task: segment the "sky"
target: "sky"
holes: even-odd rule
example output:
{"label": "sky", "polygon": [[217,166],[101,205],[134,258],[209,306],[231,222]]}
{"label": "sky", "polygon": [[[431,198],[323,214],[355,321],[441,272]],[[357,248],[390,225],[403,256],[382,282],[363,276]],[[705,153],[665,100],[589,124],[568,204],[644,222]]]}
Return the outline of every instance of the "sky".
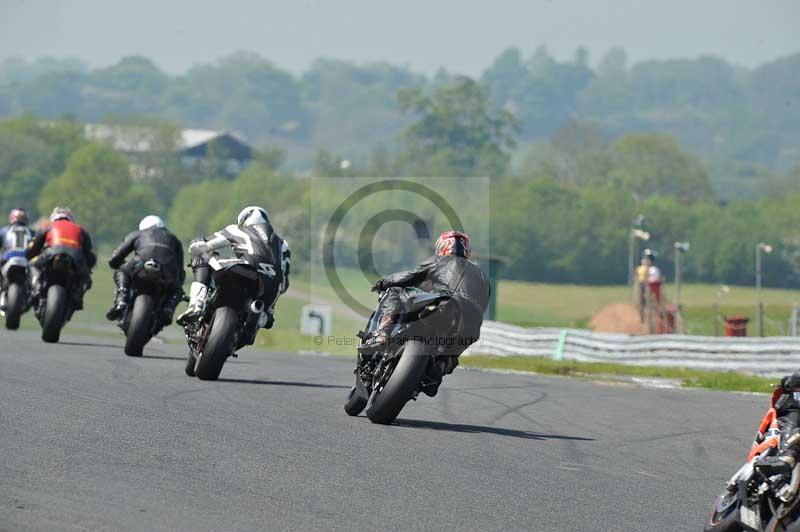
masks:
{"label": "sky", "polygon": [[716,55],[743,66],[751,67],[800,50],[800,0],[491,0],[396,0],[227,0],[223,2],[200,0],[0,0],[0,59],[17,55],[29,59],[41,56],[78,56],[93,66],[109,65],[128,55],[143,54],[169,72],[182,72],[194,64],[205,63],[238,50],[255,51],[291,72],[302,72],[315,58],[324,57],[362,62],[385,61],[406,65],[429,74],[440,68],[471,75],[479,75],[504,48],[518,45],[526,54],[543,44],[558,58],[569,58],[578,46],[587,46],[595,63],[612,47],[625,47],[631,60]]}

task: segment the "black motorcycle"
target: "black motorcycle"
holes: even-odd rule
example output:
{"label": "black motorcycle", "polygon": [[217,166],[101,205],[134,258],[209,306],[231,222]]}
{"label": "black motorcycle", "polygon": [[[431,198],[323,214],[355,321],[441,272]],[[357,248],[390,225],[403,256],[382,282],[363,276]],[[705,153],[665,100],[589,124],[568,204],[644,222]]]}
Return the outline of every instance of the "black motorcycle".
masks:
{"label": "black motorcycle", "polygon": [[33,302],[35,314],[42,327],[42,340],[49,343],[55,343],[59,341],[61,331],[64,325],[71,319],[77,303],[76,296],[81,289],[79,285],[81,277],[77,265],[72,257],[65,253],[59,253],[46,257],[39,258],[44,263],[39,267],[41,272],[34,290],[34,297]]}
{"label": "black motorcycle", "polygon": [[[460,340],[458,336],[461,328],[461,314],[458,304],[449,294],[441,292],[427,293],[410,288],[402,316],[394,326],[387,342],[382,345],[359,350],[355,372],[355,385],[351,388],[345,403],[345,410],[348,415],[356,416],[365,409],[367,417],[374,423],[391,424],[408,401],[415,400],[421,391],[438,386],[438,382],[429,377],[429,369],[438,357],[446,356],[449,349]],[[377,329],[379,317],[376,310],[369,319],[366,331],[357,333],[363,344]],[[379,298],[386,297],[385,291]]]}
{"label": "black motorcycle", "polygon": [[266,278],[254,267],[241,259],[214,259],[209,262],[212,272],[212,280],[206,304],[199,318],[184,328],[188,345],[190,350],[185,369],[186,375],[204,380],[217,380],[225,362],[229,356],[237,357],[236,351],[254,342],[259,328],[259,318],[265,307],[264,302],[252,296],[264,293],[262,283],[266,283]]}
{"label": "black motorcycle", "polygon": [[126,355],[134,357],[142,356],[143,349],[150,339],[158,334],[165,325],[162,318],[164,304],[169,294],[171,287],[170,279],[164,274],[162,267],[159,263],[151,259],[143,263],[133,275],[128,303],[118,325],[126,336],[124,351]]}
{"label": "black motorcycle", "polygon": [[29,289],[27,261],[23,254],[15,254],[5,257],[6,261],[0,273],[2,277],[0,284],[2,288],[2,295],[5,301],[5,325],[8,330],[15,330],[19,328],[21,316],[29,307]]}

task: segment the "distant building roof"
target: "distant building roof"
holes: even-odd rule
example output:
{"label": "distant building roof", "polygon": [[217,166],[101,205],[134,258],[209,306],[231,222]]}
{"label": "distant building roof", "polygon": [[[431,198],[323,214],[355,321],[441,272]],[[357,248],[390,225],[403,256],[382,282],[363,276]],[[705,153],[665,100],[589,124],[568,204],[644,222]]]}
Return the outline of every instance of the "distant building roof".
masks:
{"label": "distant building roof", "polygon": [[[84,134],[86,139],[108,143],[117,150],[131,153],[136,152],[146,152],[151,150],[155,139],[152,129],[141,126],[122,126],[90,123],[84,125]],[[212,141],[219,141],[228,157],[239,159],[248,159],[252,157],[252,148],[240,137],[230,132],[201,129],[182,129],[176,150],[186,155],[202,156],[206,154],[207,145]]]}

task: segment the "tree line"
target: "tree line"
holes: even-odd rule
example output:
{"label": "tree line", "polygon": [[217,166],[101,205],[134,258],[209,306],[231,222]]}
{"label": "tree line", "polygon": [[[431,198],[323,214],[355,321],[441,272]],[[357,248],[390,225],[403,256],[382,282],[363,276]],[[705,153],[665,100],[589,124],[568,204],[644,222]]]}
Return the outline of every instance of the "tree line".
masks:
{"label": "tree line", "polygon": [[[421,75],[408,68],[384,63],[359,65],[331,59],[319,59],[298,77],[253,53],[239,52],[211,63],[198,65],[178,76],[165,73],[146,57],[127,57],[108,67],[90,69],[78,60],[46,58],[31,62],[9,59],[0,63],[0,115],[13,116],[27,111],[47,120],[70,115],[81,121],[101,121],[113,117],[157,116],[186,126],[236,130],[259,145],[279,145],[286,151],[289,169],[306,169],[312,165],[318,147],[364,165],[377,152],[398,152],[404,148],[404,133],[411,122],[406,110],[420,102],[397,99],[398,90],[413,89],[425,96],[453,83],[459,76],[443,69],[433,76]],[[528,55],[514,47],[500,53],[477,80],[492,106],[511,114],[518,124],[514,162],[529,159],[529,154],[548,147],[550,139],[571,122],[591,123],[603,137],[615,139],[629,133],[646,131],[670,134],[686,150],[706,161],[714,195],[727,200],[765,197],[765,192],[782,185],[785,175],[800,162],[800,84],[796,73],[800,68],[800,53],[750,69],[741,68],[717,57],[642,61],[630,65],[623,49],[612,49],[592,66],[587,51],[579,48],[569,60],[557,60],[542,46]]]}
{"label": "tree line", "polygon": [[[672,243],[679,240],[693,243],[685,263],[686,280],[746,284],[752,282],[754,245],[761,240],[773,244],[777,251],[766,258],[766,285],[799,286],[797,269],[800,250],[800,172],[785,174],[785,186],[764,198],[720,203],[715,199],[707,166],[668,134],[645,132],[610,138],[590,122],[570,121],[515,167],[511,157],[523,126],[513,113],[492,103],[482,84],[469,78],[457,77],[433,91],[412,87],[398,91],[397,99],[408,125],[403,131],[400,150],[374,152],[362,163],[346,161],[338,153],[318,151],[311,175],[288,172],[283,164],[284,152],[273,147],[257,151],[253,164],[233,178],[223,176],[212,150],[202,166],[185,169],[175,155],[175,124],[140,118],[126,125],[149,129],[158,141],[150,152],[134,160],[111,145],[86,141],[83,124],[73,120],[42,120],[31,115],[0,120],[0,206],[4,211],[20,205],[41,216],[55,205],[70,205],[101,244],[114,244],[147,213],[161,213],[184,242],[230,224],[243,204],[263,204],[271,213],[280,231],[291,241],[297,264],[302,268],[318,260],[323,228],[347,191],[363,182],[359,177],[438,176],[424,179],[458,210],[474,240],[475,252],[504,258],[503,277],[540,282],[619,283],[626,281],[628,233],[637,214],[644,214],[653,239],[649,245],[660,251],[663,270],[671,276]],[[407,228],[394,227],[379,235],[372,250],[384,269],[404,268],[430,249],[409,236]],[[372,202],[373,212],[401,207],[428,216],[435,230],[447,229],[447,219],[420,199],[417,204],[390,194]],[[359,233],[369,215],[349,219],[341,245],[353,251],[342,265],[358,267]],[[158,169],[132,178],[134,166]],[[486,186],[474,186],[471,176]]]}

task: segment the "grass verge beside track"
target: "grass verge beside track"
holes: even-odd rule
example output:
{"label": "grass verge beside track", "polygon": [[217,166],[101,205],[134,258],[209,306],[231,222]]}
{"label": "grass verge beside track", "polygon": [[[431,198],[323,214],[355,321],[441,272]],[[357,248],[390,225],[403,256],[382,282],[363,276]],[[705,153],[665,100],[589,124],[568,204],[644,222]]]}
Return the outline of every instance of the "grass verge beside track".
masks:
{"label": "grass verge beside track", "polygon": [[607,363],[597,363],[566,361],[557,361],[545,358],[516,356],[506,357],[483,355],[462,356],[459,363],[465,367],[487,369],[504,369],[531,372],[542,374],[581,377],[585,378],[621,375],[635,377],[657,378],[679,380],[682,386],[730,391],[758,392],[767,393],[771,392],[778,379],[748,375],[734,372],[719,372],[670,367],[654,367]]}
{"label": "grass verge beside track", "polygon": [[[460,358],[464,367],[518,370],[550,375],[558,375],[586,378],[622,376],[670,379],[676,380],[686,387],[696,387],[729,391],[770,392],[777,379],[752,376],[733,372],[713,372],[670,367],[664,368],[605,363],[586,363],[530,357],[503,357],[475,355]],[[363,324],[346,315],[336,313],[332,335],[324,337],[302,336],[299,331],[299,316],[303,301],[284,297],[279,301],[275,328],[260,333],[254,347],[278,351],[310,351],[355,357],[355,347],[359,341],[354,334]],[[120,332],[104,316],[114,299],[114,288],[111,272],[105,264],[105,260],[101,260],[93,276],[95,286],[86,294],[84,311],[76,313],[72,321],[65,328],[65,333],[120,338]],[[535,295],[551,289],[543,286],[517,284],[516,289],[533,291],[520,298],[512,292],[506,294],[508,306],[513,310],[514,304],[540,300]],[[297,283],[299,288],[316,295],[335,297],[332,292],[310,283],[305,279]],[[620,288],[596,288],[596,294],[599,299],[617,297],[624,292]],[[162,339],[171,343],[183,343],[179,328],[172,325]],[[30,311],[23,318],[22,329],[37,331],[41,329]],[[375,296],[365,289],[364,304],[369,304]],[[593,290],[585,287],[574,287],[576,291]],[[778,297],[779,291],[773,291],[772,297]],[[551,287],[562,291],[566,287]],[[566,323],[561,317],[558,324]],[[177,312],[186,308],[182,304]],[[5,326],[0,318],[0,327]]]}

